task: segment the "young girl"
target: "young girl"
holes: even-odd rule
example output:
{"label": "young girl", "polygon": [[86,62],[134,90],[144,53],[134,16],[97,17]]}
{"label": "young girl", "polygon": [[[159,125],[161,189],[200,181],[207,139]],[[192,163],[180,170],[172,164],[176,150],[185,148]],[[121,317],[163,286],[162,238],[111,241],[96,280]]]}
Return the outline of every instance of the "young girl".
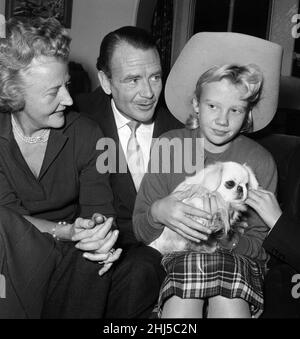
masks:
{"label": "young girl", "polygon": [[[179,57],[169,76],[166,87],[166,101],[171,112],[182,121],[186,121],[186,128],[172,131],[163,136],[169,139],[178,138],[183,141],[187,138],[194,140],[201,137],[204,141],[204,166],[219,161],[233,161],[250,166],[254,171],[261,187],[271,192],[275,191],[277,180],[276,166],[270,154],[255,142],[239,134],[243,132],[261,129],[271,120],[275,112],[280,70],[281,54],[280,47],[260,39],[234,33],[199,33],[190,40]],[[204,314],[204,303],[208,304],[207,317],[249,317],[263,308],[262,284],[266,261],[268,257],[261,245],[267,233],[268,228],[255,212],[250,208],[247,220],[248,225],[243,235],[236,234],[233,239],[226,241],[214,254],[206,254],[195,252],[177,252],[164,256],[162,262],[167,274],[161,289],[158,305],[158,316],[165,318],[202,318]],[[133,219],[135,233],[138,239],[151,244],[162,232],[164,227],[168,227],[189,239],[199,240],[207,238],[209,231],[204,231],[202,226],[187,216],[195,213],[171,193],[187,174],[183,171],[179,173],[149,173],[145,176],[137,198]],[[189,150],[193,156],[202,150],[193,148]],[[216,208],[216,202],[211,199],[210,204],[212,210]],[[195,89],[191,101],[188,91],[192,92],[191,88]],[[242,49],[232,52],[237,44]],[[194,112],[192,117],[188,118],[191,108]],[[243,65],[250,61],[256,65]],[[211,211],[208,207],[202,214]],[[219,55],[218,50],[222,50],[222,56]],[[217,63],[222,65],[210,67]],[[231,60],[235,64],[228,64]]]}

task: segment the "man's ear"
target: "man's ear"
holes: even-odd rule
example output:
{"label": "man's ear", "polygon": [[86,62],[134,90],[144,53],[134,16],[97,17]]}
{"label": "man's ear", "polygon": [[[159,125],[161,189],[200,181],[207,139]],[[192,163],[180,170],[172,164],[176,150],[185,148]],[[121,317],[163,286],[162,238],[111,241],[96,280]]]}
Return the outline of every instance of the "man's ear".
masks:
{"label": "man's ear", "polygon": [[103,71],[99,71],[98,74],[98,78],[101,86],[104,92],[108,95],[112,94],[111,93],[111,85],[110,80],[107,76]]}

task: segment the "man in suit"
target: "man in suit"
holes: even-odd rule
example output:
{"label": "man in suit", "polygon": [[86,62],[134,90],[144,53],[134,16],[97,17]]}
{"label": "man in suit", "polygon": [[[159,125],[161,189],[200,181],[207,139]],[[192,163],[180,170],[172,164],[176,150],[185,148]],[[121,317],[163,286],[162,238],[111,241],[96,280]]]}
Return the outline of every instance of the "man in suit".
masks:
{"label": "man in suit", "polygon": [[[106,137],[113,139],[117,145],[121,144],[121,158],[126,159],[129,170],[125,173],[111,173],[111,184],[114,195],[114,203],[117,215],[117,222],[120,229],[119,241],[123,247],[136,242],[132,227],[132,216],[136,195],[143,172],[138,178],[130,169],[129,162],[128,147],[132,139],[132,134],[135,134],[136,140],[142,153],[142,160],[144,171],[146,170],[150,155],[150,149],[154,139],[159,137],[163,133],[169,130],[183,127],[183,125],[171,115],[169,111],[158,104],[162,88],[162,71],[159,53],[151,36],[145,30],[135,27],[127,26],[116,30],[106,35],[101,43],[99,56],[97,61],[98,77],[101,85],[93,92],[89,94],[82,94],[74,99],[78,110],[85,113],[98,123]],[[138,123],[135,131],[131,131],[130,122]]]}

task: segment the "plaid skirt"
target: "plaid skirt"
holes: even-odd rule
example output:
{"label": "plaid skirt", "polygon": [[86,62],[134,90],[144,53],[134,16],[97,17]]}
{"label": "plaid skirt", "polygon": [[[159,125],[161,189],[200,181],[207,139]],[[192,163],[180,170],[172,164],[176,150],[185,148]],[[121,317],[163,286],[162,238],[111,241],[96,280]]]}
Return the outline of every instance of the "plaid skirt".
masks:
{"label": "plaid skirt", "polygon": [[183,299],[205,299],[215,296],[220,295],[227,298],[239,298],[243,299],[249,303],[251,314],[254,315],[263,310],[263,281],[266,267],[259,262],[239,254],[223,249],[219,249],[214,253],[210,254],[195,252],[179,252],[166,255],[162,258],[162,263],[167,273],[167,275],[161,287],[158,304],[153,313],[160,319],[164,302],[170,297],[175,295]]}

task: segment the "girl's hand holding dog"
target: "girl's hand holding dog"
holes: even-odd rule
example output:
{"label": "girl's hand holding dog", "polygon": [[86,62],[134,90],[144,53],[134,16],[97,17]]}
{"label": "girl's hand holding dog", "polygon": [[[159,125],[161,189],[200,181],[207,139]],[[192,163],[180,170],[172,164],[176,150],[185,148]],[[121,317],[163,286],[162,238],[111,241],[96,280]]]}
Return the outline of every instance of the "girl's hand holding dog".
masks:
{"label": "girl's hand holding dog", "polygon": [[273,227],[281,215],[282,211],[274,194],[270,192],[260,188],[256,190],[252,189],[248,191],[248,197],[245,202],[257,212],[267,225],[268,227],[273,228]]}
{"label": "girl's hand holding dog", "polygon": [[75,247],[86,252],[82,255],[87,259],[101,263],[105,265],[100,269],[99,274],[102,275],[107,272],[114,262],[119,259],[122,249],[113,250],[113,247],[117,240],[119,232],[118,230],[111,231],[113,218],[107,218],[100,214],[94,214],[91,219],[87,219],[77,218],[74,224],[74,232],[72,237],[72,241],[77,241]]}
{"label": "girl's hand holding dog", "polygon": [[[180,192],[174,192],[166,197],[155,202],[151,207],[151,213],[154,221],[163,224],[187,239],[197,242],[208,239],[208,235],[212,232],[205,225],[207,221],[211,219],[210,206],[209,198],[207,199],[205,208],[201,210],[184,203],[180,199]],[[197,221],[193,217],[199,218]],[[203,219],[203,221],[199,220],[199,219]]]}

